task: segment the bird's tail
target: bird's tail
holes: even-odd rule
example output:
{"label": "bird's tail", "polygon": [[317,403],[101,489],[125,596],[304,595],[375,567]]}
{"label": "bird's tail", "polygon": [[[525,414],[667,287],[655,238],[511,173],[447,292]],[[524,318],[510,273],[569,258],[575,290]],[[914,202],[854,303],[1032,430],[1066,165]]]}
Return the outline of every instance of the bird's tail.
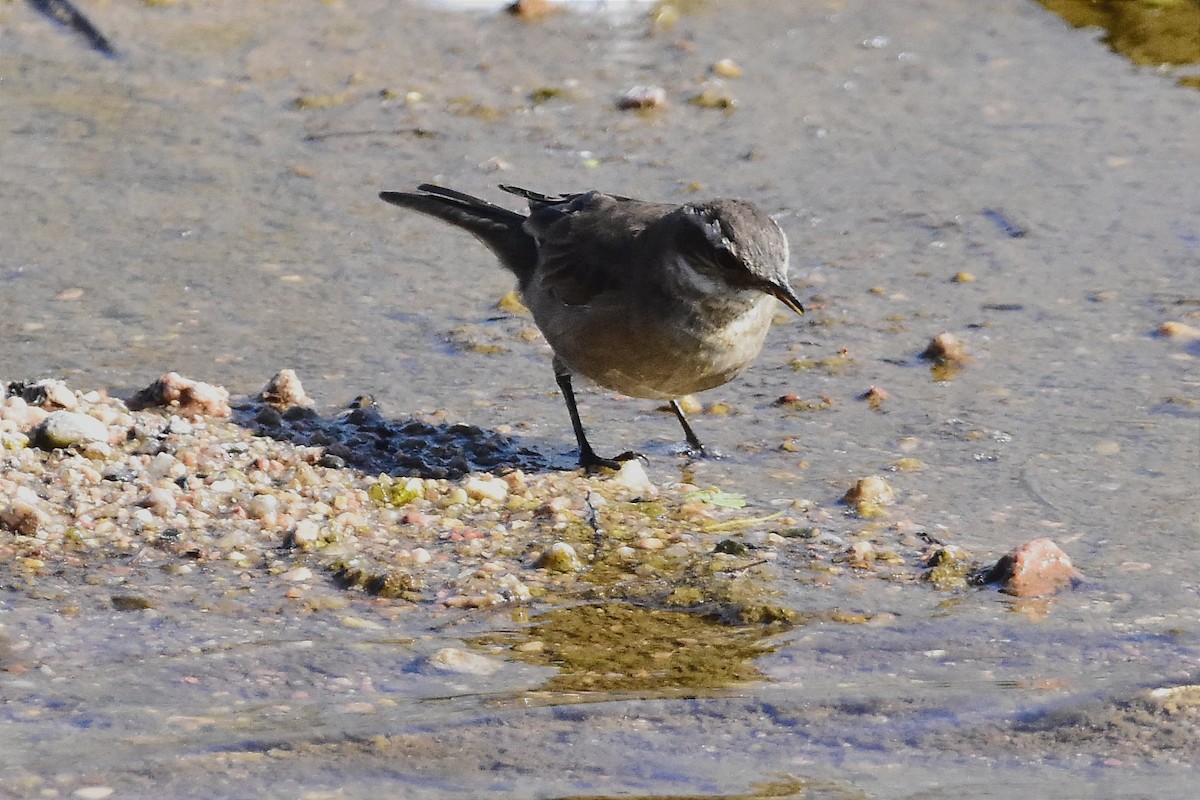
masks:
{"label": "bird's tail", "polygon": [[524,287],[536,267],[538,255],[535,239],[523,229],[526,216],[475,197],[446,188],[430,184],[422,184],[413,192],[382,191],[379,196],[386,202],[425,213],[467,230],[494,252],[505,266],[517,276],[520,285]]}

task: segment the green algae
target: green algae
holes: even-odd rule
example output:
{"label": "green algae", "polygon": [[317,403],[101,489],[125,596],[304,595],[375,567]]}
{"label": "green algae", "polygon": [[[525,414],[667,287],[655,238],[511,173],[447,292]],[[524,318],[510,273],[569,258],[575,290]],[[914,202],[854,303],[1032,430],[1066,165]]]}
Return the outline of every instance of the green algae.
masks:
{"label": "green algae", "polygon": [[531,664],[557,667],[558,673],[539,688],[544,691],[644,691],[664,692],[715,689],[762,678],[752,660],[775,650],[765,637],[782,629],[757,626],[731,626],[711,616],[674,610],[648,608],[622,601],[553,609],[535,617],[532,623],[522,631],[488,634],[474,639],[475,646],[507,645],[513,657]]}

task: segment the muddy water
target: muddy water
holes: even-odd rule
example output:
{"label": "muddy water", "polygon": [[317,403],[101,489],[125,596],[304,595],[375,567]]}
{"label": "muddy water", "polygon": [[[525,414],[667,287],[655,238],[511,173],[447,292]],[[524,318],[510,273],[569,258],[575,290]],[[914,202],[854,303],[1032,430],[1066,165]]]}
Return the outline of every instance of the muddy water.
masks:
{"label": "muddy water", "polygon": [[[509,616],[415,611],[368,630],[344,617],[375,618],[365,599],[338,618],[293,619],[265,601],[252,617],[188,596],[162,617],[111,613],[66,579],[38,597],[5,597],[5,636],[20,647],[33,640],[43,669],[2,679],[9,702],[0,780],[17,797],[110,785],[122,796],[288,796],[343,787],[345,796],[727,794],[784,791],[821,797],[1008,797],[1019,791],[1062,797],[1193,797],[1195,726],[1154,739],[1120,704],[1141,689],[1196,681],[1200,616],[1196,487],[1200,469],[1200,345],[1153,334],[1167,320],[1200,326],[1200,95],[1128,64],[1031,2],[971,3],[765,2],[705,4],[658,32],[643,18],[561,14],[536,24],[397,3],[104,5],[93,12],[120,55],[106,60],[23,4],[0,5],[0,373],[9,378],[51,376],[125,392],[170,369],[252,393],[281,366],[296,367],[310,392],[332,407],[367,392],[396,414],[435,407],[481,427],[512,426],[527,443],[568,466],[571,440],[543,347],[495,305],[511,281],[471,239],[382,204],[376,192],[432,179],[501,201],[496,182],[550,191],[595,188],[680,202],[707,195],[748,196],[778,214],[792,244],[794,282],[811,313],[779,325],[752,371],[703,398],[732,410],[695,418],[699,434],[729,457],[686,469],[689,479],[741,492],[768,514],[773,500],[811,499],[815,526],[844,540],[917,531],[990,558],[1037,535],[1055,538],[1088,578],[1078,592],[1022,604],[985,592],[954,595],[843,574],[818,580],[781,557],[776,586],[785,604],[804,612],[844,609],[869,623],[799,625],[757,662],[767,681],[706,697],[532,695],[547,674],[513,659],[489,676],[446,675],[422,668],[424,654],[512,622]],[[598,449],[646,451],[656,481],[681,477],[673,420],[647,404],[592,391],[583,409]],[[884,472],[901,498],[881,522],[847,519],[835,502],[856,477]],[[962,338],[972,359],[950,380],[937,381],[917,355],[942,330]],[[734,58],[745,75],[716,87],[737,99],[732,112],[690,106],[717,59]],[[637,83],[663,86],[669,103],[647,116],[614,111],[614,97]],[[254,607],[254,588],[224,587],[234,608]],[[1037,731],[1038,715],[1069,712],[1074,723]],[[889,392],[879,411],[856,398],[872,384]],[[811,412],[774,405],[786,393],[813,402]],[[886,473],[901,456],[920,460],[921,471]],[[79,595],[78,612],[60,614],[64,598]]]}

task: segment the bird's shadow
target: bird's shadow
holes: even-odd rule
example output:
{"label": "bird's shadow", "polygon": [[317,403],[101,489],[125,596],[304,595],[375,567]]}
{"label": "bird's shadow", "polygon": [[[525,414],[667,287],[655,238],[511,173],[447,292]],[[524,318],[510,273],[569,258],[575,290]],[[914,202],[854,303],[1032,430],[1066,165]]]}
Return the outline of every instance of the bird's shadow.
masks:
{"label": "bird's shadow", "polygon": [[357,400],[345,411],[327,416],[307,406],[293,406],[282,410],[257,399],[249,399],[234,406],[233,421],[257,435],[302,446],[320,447],[324,451],[318,463],[331,468],[352,468],[374,476],[381,473],[429,478],[458,479],[471,472],[505,472],[518,469],[531,473],[562,468],[516,438],[468,424],[429,421],[414,417],[388,418],[376,405]]}

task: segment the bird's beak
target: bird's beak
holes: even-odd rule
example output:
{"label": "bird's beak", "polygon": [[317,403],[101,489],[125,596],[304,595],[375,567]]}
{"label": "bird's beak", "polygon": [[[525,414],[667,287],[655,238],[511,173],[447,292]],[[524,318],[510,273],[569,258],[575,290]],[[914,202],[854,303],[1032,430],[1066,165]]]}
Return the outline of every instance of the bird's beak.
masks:
{"label": "bird's beak", "polygon": [[788,283],[785,281],[780,283],[770,283],[765,287],[765,291],[775,297],[786,306],[797,314],[802,315],[805,313],[803,306],[800,300],[796,295]]}

